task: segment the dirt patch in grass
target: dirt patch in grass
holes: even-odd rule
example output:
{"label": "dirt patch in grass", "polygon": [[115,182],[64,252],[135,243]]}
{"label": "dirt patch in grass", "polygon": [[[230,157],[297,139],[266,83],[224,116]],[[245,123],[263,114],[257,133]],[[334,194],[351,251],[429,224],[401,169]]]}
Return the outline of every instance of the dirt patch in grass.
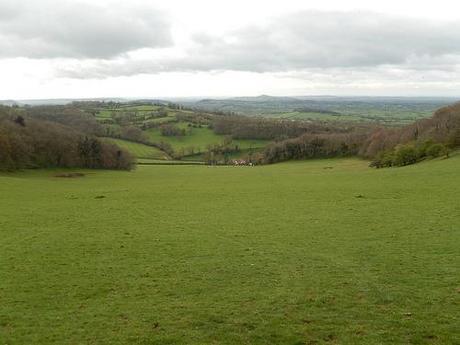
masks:
{"label": "dirt patch in grass", "polygon": [[86,174],[76,172],[73,172],[69,173],[63,173],[55,174],[54,177],[67,178],[73,178],[84,177],[85,175]]}

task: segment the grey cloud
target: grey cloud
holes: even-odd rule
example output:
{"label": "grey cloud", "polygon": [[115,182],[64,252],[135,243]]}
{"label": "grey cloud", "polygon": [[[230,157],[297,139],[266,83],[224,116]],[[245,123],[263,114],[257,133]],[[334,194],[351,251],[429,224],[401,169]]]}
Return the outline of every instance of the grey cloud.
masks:
{"label": "grey cloud", "polygon": [[143,48],[153,48],[164,47],[172,45],[169,18],[162,12],[145,5],[132,6],[128,7],[122,4],[105,7],[72,1],[59,0],[29,1],[19,1],[1,0],[0,5],[0,56],[5,57],[51,58],[58,57],[85,58],[97,58],[108,59],[132,50]]}
{"label": "grey cloud", "polygon": [[76,62],[74,61],[58,68],[57,69],[57,77],[71,78],[76,79],[104,79],[110,77],[118,77],[165,72],[171,71],[171,69],[158,62],[150,60],[115,59],[117,60],[95,60],[80,62]]}
{"label": "grey cloud", "polygon": [[396,17],[364,12],[321,12],[307,11],[274,19],[264,26],[254,26],[241,29],[223,37],[215,37],[204,34],[194,37],[195,46],[189,53],[190,57],[181,63],[183,68],[195,70],[224,69],[265,72],[282,71],[307,68],[352,67],[375,66],[389,64],[401,64],[411,59],[423,57],[429,58],[449,54],[460,53],[460,22],[452,23],[438,23],[413,19]]}
{"label": "grey cloud", "polygon": [[152,56],[150,60],[119,59],[115,61],[91,61],[90,63],[61,69],[58,73],[62,76],[74,78],[99,78],[174,71],[184,72],[205,71],[221,71],[225,70],[259,72],[281,72],[309,70],[333,71],[334,67],[343,70],[395,66],[400,69],[434,71],[457,70],[460,63],[460,22],[435,22],[363,12],[323,12],[306,11],[271,19],[264,25],[245,27],[222,36],[217,36],[201,33],[191,36],[191,44],[181,57],[160,58]]}
{"label": "grey cloud", "polygon": [[9,20],[17,16],[20,12],[18,6],[17,7],[13,1],[5,1],[0,3],[0,20],[5,21]]}

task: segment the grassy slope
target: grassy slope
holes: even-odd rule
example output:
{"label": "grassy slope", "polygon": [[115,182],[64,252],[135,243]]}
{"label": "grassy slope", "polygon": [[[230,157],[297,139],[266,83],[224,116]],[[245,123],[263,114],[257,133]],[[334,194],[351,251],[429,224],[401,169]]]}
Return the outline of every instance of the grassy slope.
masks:
{"label": "grassy slope", "polygon": [[[178,151],[192,147],[196,153],[201,153],[205,152],[208,145],[221,144],[224,140],[224,136],[217,135],[209,128],[204,127],[202,128],[190,128],[191,134],[181,137],[170,137],[162,136],[159,128],[152,128],[146,131],[149,138],[152,142],[166,142],[171,144],[174,150]],[[113,114],[122,111],[136,111],[141,116],[145,112],[155,111],[161,107],[149,105],[141,106],[129,106],[112,109],[101,109],[97,116],[99,120],[106,120],[111,118]],[[234,140],[233,144],[239,146],[241,150],[250,149],[255,149],[264,147],[269,141],[263,140]],[[168,110],[168,117],[150,119],[145,122],[165,123],[176,121],[174,110]],[[187,122],[173,123],[173,125],[183,128],[189,128]],[[138,157],[137,152],[133,153]],[[190,112],[181,110],[181,112]],[[148,158],[143,156],[141,158]]]}
{"label": "grassy slope", "polygon": [[[153,128],[148,130],[147,133],[152,142],[159,142],[163,141],[171,144],[174,150],[178,150],[192,146],[194,146],[196,152],[204,152],[207,145],[219,144],[223,142],[224,136],[215,134],[212,130],[206,127],[200,128],[191,128],[191,133],[188,135],[180,137],[172,137],[162,136],[158,128]],[[237,144],[242,149],[251,148],[259,148],[266,145],[268,141],[260,140],[234,140],[232,144]],[[180,122],[179,127],[186,128],[186,124]]]}
{"label": "grassy slope", "polygon": [[104,138],[104,140],[117,144],[120,147],[130,152],[137,158],[160,159],[168,159],[164,152],[154,147],[138,143],[128,141],[119,139],[108,138]]}
{"label": "grassy slope", "polygon": [[447,160],[427,162],[403,168],[372,170],[359,160],[330,160],[290,163],[255,168],[147,166],[132,172],[112,172],[92,171],[83,179],[53,179],[51,171],[32,171],[11,175],[0,175],[0,343],[17,344],[285,344],[454,344],[459,339],[460,237],[460,176],[460,160],[458,156]]}

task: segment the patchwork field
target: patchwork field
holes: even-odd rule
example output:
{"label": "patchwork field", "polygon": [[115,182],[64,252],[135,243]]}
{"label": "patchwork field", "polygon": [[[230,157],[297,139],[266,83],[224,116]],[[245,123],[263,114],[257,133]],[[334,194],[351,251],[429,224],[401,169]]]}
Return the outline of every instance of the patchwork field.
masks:
{"label": "patchwork field", "polygon": [[442,98],[378,97],[316,97],[312,96],[304,97],[277,97],[262,95],[255,97],[240,97],[224,99],[208,99],[190,103],[189,106],[197,106],[202,109],[236,112],[250,116],[260,116],[304,120],[338,121],[355,122],[375,122],[388,125],[398,125],[410,123],[418,119],[429,117],[436,109],[457,101],[457,99]]}
{"label": "patchwork field", "polygon": [[458,155],[446,160],[436,160],[402,168],[374,170],[367,167],[367,162],[354,159],[305,161],[259,167],[143,166],[132,172],[82,171],[87,175],[79,178],[53,178],[58,171],[43,170],[0,175],[0,344],[458,344],[460,337],[460,174],[460,159]]}
{"label": "patchwork field", "polygon": [[[215,134],[212,130],[206,127],[198,128],[188,127],[186,123],[180,123],[176,126],[180,128],[185,128],[191,132],[184,136],[162,136],[159,128],[153,128],[146,131],[149,138],[152,142],[160,142],[162,141],[171,144],[174,150],[186,149],[191,147],[195,148],[195,152],[204,152],[209,145],[213,145],[222,144],[225,139],[224,136]],[[238,145],[240,149],[247,149],[251,148],[254,149],[261,148],[268,144],[269,141],[265,140],[247,140],[241,139],[239,140],[233,140],[231,145]]]}
{"label": "patchwork field", "polygon": [[[96,119],[109,128],[111,132],[117,133],[120,138],[122,125],[116,121],[117,117],[125,117],[124,126],[128,124],[143,128],[147,139],[154,144],[165,143],[169,144],[176,155],[181,157],[188,161],[193,160],[204,160],[204,153],[208,151],[210,146],[222,145],[225,141],[233,150],[230,156],[237,158],[262,149],[269,144],[271,140],[245,139],[235,139],[228,144],[228,138],[224,135],[217,135],[212,129],[208,127],[208,123],[198,123],[187,120],[178,120],[177,116],[197,114],[189,110],[175,110],[166,106],[146,105],[127,105],[112,108],[108,107],[86,110],[91,114],[95,113]],[[145,145],[123,140],[105,138],[111,140],[132,153],[136,158],[149,159],[158,159],[163,160],[168,158],[168,154]],[[185,131],[184,135],[163,135],[160,127],[167,123]],[[162,114],[157,114],[160,110]],[[168,150],[170,156],[173,156]]]}

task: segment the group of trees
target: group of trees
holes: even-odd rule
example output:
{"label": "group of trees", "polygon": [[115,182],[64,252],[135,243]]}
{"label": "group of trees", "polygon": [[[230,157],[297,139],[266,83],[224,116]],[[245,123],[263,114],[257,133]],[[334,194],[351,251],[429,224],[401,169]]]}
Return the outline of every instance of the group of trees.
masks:
{"label": "group of trees", "polygon": [[148,142],[148,138],[146,134],[142,130],[137,127],[130,125],[120,127],[119,138],[135,142],[144,143],[144,144]]}
{"label": "group of trees", "polygon": [[410,125],[397,129],[391,129],[381,128],[373,132],[363,144],[359,154],[372,160],[371,166],[379,168],[383,167],[398,166],[402,166],[415,163],[428,158],[432,158],[442,156],[448,156],[450,150],[460,146],[460,103],[442,108],[435,112],[431,118],[419,120]]}
{"label": "group of trees", "polygon": [[191,124],[195,127],[196,126],[200,127],[201,126],[207,126],[211,124],[213,116],[212,115],[199,112],[193,112],[189,113],[183,112],[177,112],[176,111],[175,116],[178,122],[187,122]]}
{"label": "group of trees", "polygon": [[403,166],[413,164],[428,158],[434,158],[442,156],[448,157],[449,153],[449,149],[445,144],[439,143],[434,143],[431,139],[421,144],[417,143],[403,144],[397,145],[394,149],[379,152],[369,166],[379,168],[397,166]]}
{"label": "group of trees", "polygon": [[354,155],[358,154],[362,142],[366,137],[365,132],[354,132],[350,133],[333,133],[313,134],[307,133],[297,138],[277,142],[267,146],[261,155],[256,155],[253,159],[255,163],[273,163],[290,160],[312,158],[341,157]]}
{"label": "group of trees", "polygon": [[460,103],[437,110],[431,118],[417,121],[412,124],[399,128],[376,128],[366,127],[358,128],[344,133],[345,127],[335,132],[331,131],[315,134],[310,131],[296,138],[280,141],[269,145],[257,159],[262,163],[273,163],[293,159],[332,157],[354,155],[360,156],[372,160],[371,166],[379,168],[381,167],[400,166],[416,163],[424,159],[448,155],[450,150],[460,146]]}
{"label": "group of trees", "polygon": [[18,113],[25,117],[37,120],[43,120],[64,125],[76,131],[90,135],[99,136],[103,135],[104,131],[104,128],[94,117],[78,108],[74,104],[70,105],[36,106],[17,109],[11,109],[10,112]]}
{"label": "group of trees", "polygon": [[167,123],[160,126],[160,132],[162,136],[173,136],[177,137],[180,136],[184,136],[187,134],[187,130],[183,128],[180,128],[172,124]]}
{"label": "group of trees", "polygon": [[460,146],[460,102],[456,104],[442,108],[435,112],[431,118],[419,120],[409,125],[399,128],[379,128],[372,132],[371,134],[363,144],[360,151],[360,155],[367,158],[373,158],[382,152],[386,152],[392,150],[398,146],[412,143],[419,146],[429,141],[435,143],[439,143],[444,145],[448,148],[454,148]]}
{"label": "group of trees", "polygon": [[78,131],[57,121],[53,122],[39,117],[31,118],[26,115],[3,112],[0,116],[0,170],[14,170],[24,168],[68,167],[117,169],[132,169],[134,162],[133,156],[127,152],[114,145],[101,140],[91,134]]}
{"label": "group of trees", "polygon": [[358,154],[362,144],[373,129],[370,125],[311,121],[298,121],[258,118],[251,118],[239,116],[216,116],[212,124],[212,128],[216,134],[224,134],[236,139],[264,139],[273,141],[263,151],[249,155],[246,160],[258,164],[266,164],[295,159],[346,156]]}
{"label": "group of trees", "polygon": [[241,116],[216,116],[212,123],[212,127],[215,133],[221,135],[230,135],[235,139],[251,139],[274,140],[280,140],[298,137],[305,133],[317,134],[324,133],[337,133],[350,131],[349,124],[337,124],[329,122],[309,121],[299,121],[259,118],[252,118]]}

